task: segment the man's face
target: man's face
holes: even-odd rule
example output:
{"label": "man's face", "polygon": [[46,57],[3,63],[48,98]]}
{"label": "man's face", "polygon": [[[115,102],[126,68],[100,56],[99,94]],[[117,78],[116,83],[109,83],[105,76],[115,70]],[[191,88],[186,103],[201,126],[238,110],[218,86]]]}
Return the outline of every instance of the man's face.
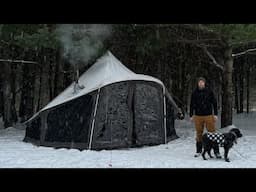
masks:
{"label": "man's face", "polygon": [[199,90],[200,89],[206,88],[205,87],[205,82],[202,80],[201,79],[198,83]]}

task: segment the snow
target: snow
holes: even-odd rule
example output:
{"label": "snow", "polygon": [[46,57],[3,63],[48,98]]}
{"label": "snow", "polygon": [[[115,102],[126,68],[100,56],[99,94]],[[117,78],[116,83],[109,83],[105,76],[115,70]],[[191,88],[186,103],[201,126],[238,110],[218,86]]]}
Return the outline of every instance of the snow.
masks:
{"label": "snow", "polygon": [[[3,168],[256,168],[256,133],[255,122],[256,112],[248,114],[235,115],[234,120],[234,125],[220,130],[220,132],[225,132],[234,127],[240,128],[244,136],[238,139],[238,144],[231,149],[229,155],[231,162],[227,163],[222,159],[209,159],[208,161],[204,161],[201,157],[195,158],[193,156],[195,149],[195,133],[193,124],[187,120],[176,120],[176,130],[180,138],[170,142],[169,143],[156,146],[137,148],[113,150],[91,151],[87,150],[81,151],[74,149],[56,149],[49,147],[37,147],[30,143],[22,142],[26,131],[20,126],[16,128],[0,129],[0,167]],[[223,148],[220,148],[220,151],[223,155]]]}

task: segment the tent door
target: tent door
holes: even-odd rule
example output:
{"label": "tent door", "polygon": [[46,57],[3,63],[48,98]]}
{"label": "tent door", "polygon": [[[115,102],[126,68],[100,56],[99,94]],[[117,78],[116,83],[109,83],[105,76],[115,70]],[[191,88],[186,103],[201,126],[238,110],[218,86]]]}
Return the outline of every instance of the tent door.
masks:
{"label": "tent door", "polygon": [[163,101],[162,90],[160,86],[153,83],[145,82],[147,83],[141,82],[137,82],[134,88],[133,99],[133,105],[132,109],[133,113],[132,141],[133,145],[139,146],[144,145],[151,145],[163,143],[165,142],[165,135],[163,117]]}

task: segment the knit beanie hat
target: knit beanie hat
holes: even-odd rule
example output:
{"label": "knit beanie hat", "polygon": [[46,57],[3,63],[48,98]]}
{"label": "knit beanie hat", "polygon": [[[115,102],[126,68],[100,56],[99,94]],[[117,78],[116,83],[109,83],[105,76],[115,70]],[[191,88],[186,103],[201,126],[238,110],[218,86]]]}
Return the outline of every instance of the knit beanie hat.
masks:
{"label": "knit beanie hat", "polygon": [[199,77],[197,82],[201,81],[200,80],[205,82],[206,84],[206,79],[203,77]]}

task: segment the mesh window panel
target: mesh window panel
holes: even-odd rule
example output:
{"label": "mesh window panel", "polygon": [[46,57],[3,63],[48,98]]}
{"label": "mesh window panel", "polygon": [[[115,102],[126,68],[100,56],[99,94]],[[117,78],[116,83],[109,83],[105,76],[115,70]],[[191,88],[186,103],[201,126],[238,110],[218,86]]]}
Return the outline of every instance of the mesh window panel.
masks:
{"label": "mesh window panel", "polygon": [[102,149],[121,148],[130,146],[130,142],[129,131],[132,127],[131,116],[131,108],[129,105],[130,95],[129,97],[130,87],[131,82],[120,82],[113,84],[109,85],[101,89],[100,94],[97,112],[95,120],[95,124],[92,145],[92,149]]}
{"label": "mesh window panel", "polygon": [[47,119],[47,129],[45,138],[45,142],[49,144],[49,142],[53,142],[53,146],[62,146],[76,148],[87,148],[89,139],[89,133],[91,126],[92,117],[93,115],[96,92],[92,93],[75,99],[53,109],[50,109]]}
{"label": "mesh window panel", "polygon": [[134,99],[134,125],[134,130],[133,130],[136,141],[136,146],[147,145],[153,145],[157,144],[164,143],[165,139],[164,123],[163,112],[163,92],[162,88],[159,84],[152,82],[137,82],[136,85]]}

